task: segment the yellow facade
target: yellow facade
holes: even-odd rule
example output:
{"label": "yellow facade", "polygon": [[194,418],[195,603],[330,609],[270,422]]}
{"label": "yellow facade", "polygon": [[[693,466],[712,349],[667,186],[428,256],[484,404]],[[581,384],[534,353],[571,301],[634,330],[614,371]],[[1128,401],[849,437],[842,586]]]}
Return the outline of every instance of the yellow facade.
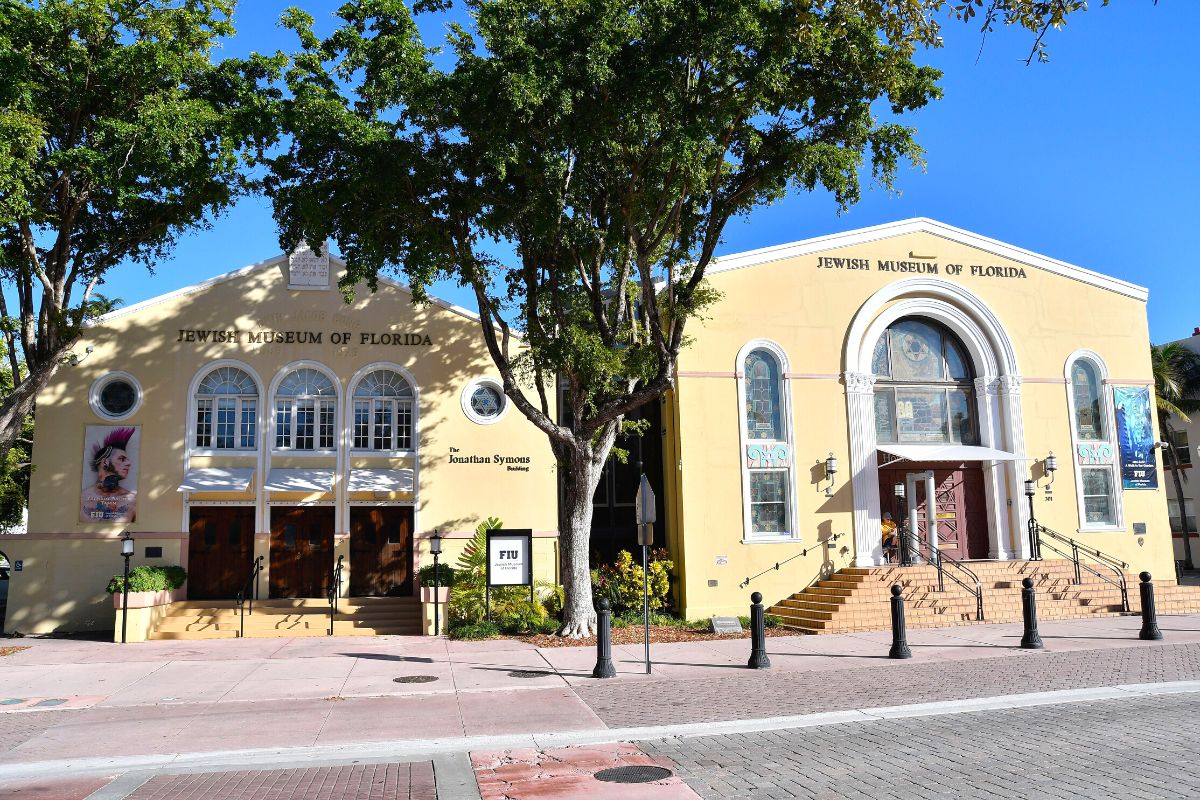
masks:
{"label": "yellow facade", "polygon": [[[1090,530],[1081,522],[1066,375],[1071,354],[1089,350],[1103,362],[1109,419],[1113,386],[1152,386],[1144,289],[928,220],[914,220],[724,258],[711,270],[709,282],[723,296],[704,321],[689,328],[695,342],[680,356],[677,382],[666,416],[677,453],[666,458],[666,481],[672,492],[671,536],[682,545],[682,612],[690,618],[745,612],[751,591],[761,591],[768,605],[787,597],[833,569],[878,564],[879,499],[869,471],[878,463],[876,451],[856,454],[866,433],[875,436],[869,411],[852,420],[853,391],[870,372],[870,356],[881,325],[891,319],[929,316],[953,330],[974,331],[992,364],[975,363],[980,396],[995,406],[993,446],[1017,455],[1017,461],[982,466],[993,472],[997,506],[989,524],[994,559],[1023,557],[1028,513],[1023,480],[1037,476],[1036,521],[1163,577],[1174,574],[1160,468],[1158,490],[1120,490],[1120,463],[1115,464],[1121,517],[1111,530]],[[771,541],[747,541],[740,419],[743,412],[744,370],[738,356],[755,340],[770,344],[785,358],[795,522],[791,535]],[[1044,499],[1043,459],[1052,452],[1058,457],[1051,502]],[[831,453],[840,465],[829,498],[824,463]],[[808,550],[776,571],[772,566]],[[743,589],[744,579],[766,571]]]}
{"label": "yellow facade", "polygon": [[[427,538],[436,531],[446,537],[443,559],[452,564],[480,520],[496,515],[509,527],[534,530],[534,571],[540,580],[557,576],[556,465],[545,438],[512,407],[485,425],[466,414],[464,392],[482,378],[499,382],[472,313],[438,302],[414,308],[409,292],[400,284],[382,280],[376,294],[361,288],[348,305],[335,285],[340,264],[334,259],[323,287],[289,285],[289,259],[281,257],[112,313],[88,330],[75,348],[79,363],[63,367],[39,398],[28,535],[6,537],[0,548],[23,565],[12,574],[6,629],[33,632],[106,628],[112,620],[111,600],[102,592],[108,578],[123,567],[117,537],[126,529],[138,540],[133,564],[187,564],[189,510],[213,505],[254,508],[254,551],[269,565],[271,509],[280,506],[331,506],[335,509],[334,554],[349,556],[349,508],[396,505],[413,509],[413,570],[431,562]],[[81,522],[79,494],[85,478],[84,429],[96,425],[137,427],[141,446],[136,463],[136,519],[131,522]],[[318,369],[336,381],[336,447],[306,452],[276,448],[272,439],[275,384],[289,371],[307,366]],[[402,373],[415,392],[414,448],[380,453],[352,447],[353,420],[348,408],[356,382],[373,365]],[[221,450],[196,447],[195,421],[197,381],[220,364],[233,366],[251,375],[258,385],[257,435],[250,449]],[[141,389],[135,412],[115,421],[95,410],[96,387],[113,372],[127,373]],[[189,469],[251,470],[253,477],[244,491],[179,492]],[[324,471],[332,475],[328,490],[273,491],[263,487],[273,470]],[[350,492],[347,480],[357,470],[411,471],[413,485]],[[485,463],[451,463],[451,456],[479,456]],[[162,557],[145,558],[146,546],[162,546]]]}

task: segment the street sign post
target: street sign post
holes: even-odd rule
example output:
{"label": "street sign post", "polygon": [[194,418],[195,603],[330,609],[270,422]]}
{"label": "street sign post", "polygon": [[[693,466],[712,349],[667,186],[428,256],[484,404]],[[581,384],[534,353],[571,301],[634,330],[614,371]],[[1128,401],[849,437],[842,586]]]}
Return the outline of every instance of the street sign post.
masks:
{"label": "street sign post", "polygon": [[654,493],[644,472],[641,476],[635,503],[635,513],[637,518],[639,543],[642,547],[643,561],[643,586],[645,661],[646,674],[651,674],[651,666],[649,640],[648,551],[653,542],[653,524],[656,520],[655,499]]}

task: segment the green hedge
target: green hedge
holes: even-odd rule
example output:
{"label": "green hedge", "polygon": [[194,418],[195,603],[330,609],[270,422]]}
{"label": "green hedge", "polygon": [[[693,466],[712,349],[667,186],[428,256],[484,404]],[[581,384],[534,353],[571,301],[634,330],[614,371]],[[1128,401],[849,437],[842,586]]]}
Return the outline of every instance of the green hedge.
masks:
{"label": "green hedge", "polygon": [[[453,586],[456,578],[455,570],[450,566],[444,563],[439,563],[437,570],[439,579],[438,584],[439,588],[449,588]],[[418,574],[421,586],[431,588],[435,585],[434,576],[434,565],[430,564],[418,570]]]}
{"label": "green hedge", "polygon": [[[181,587],[187,576],[186,570],[179,566],[170,566],[139,566],[131,569],[129,579],[129,592],[157,591],[172,590]],[[123,573],[112,576],[105,590],[110,594],[123,593],[124,585],[124,578]]]}

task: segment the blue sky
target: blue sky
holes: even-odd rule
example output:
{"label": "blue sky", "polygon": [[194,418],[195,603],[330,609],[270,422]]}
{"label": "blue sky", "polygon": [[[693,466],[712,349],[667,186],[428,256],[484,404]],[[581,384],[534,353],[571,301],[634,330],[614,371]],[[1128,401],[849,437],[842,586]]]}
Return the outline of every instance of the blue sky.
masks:
{"label": "blue sky", "polygon": [[[926,216],[1062,260],[1149,287],[1150,334],[1155,343],[1188,336],[1200,322],[1200,291],[1188,244],[1196,228],[1200,182],[1200,73],[1195,65],[1195,31],[1200,29],[1200,3],[1188,0],[1124,0],[1074,16],[1067,29],[1049,35],[1051,63],[1024,65],[1031,38],[1026,32],[1007,30],[990,35],[977,62],[981,36],[968,26],[946,21],[944,49],[924,54],[925,61],[944,70],[945,99],[904,120],[916,127],[927,154],[927,170],[909,169],[899,175],[900,196],[869,190],[859,204],[841,216],[827,194],[798,194],[729,224],[720,253],[731,253],[916,216]],[[143,267],[126,265],[112,272],[102,292],[130,304],[274,255],[280,250],[268,202],[251,197],[214,223],[212,229],[188,236],[152,276]],[[238,18],[239,35],[225,48],[230,56],[256,50],[293,49],[292,37],[275,23],[287,5],[301,5],[321,21],[340,3],[329,0],[255,0],[242,3]],[[468,294],[452,286],[438,286],[434,293],[453,302],[473,307]]]}

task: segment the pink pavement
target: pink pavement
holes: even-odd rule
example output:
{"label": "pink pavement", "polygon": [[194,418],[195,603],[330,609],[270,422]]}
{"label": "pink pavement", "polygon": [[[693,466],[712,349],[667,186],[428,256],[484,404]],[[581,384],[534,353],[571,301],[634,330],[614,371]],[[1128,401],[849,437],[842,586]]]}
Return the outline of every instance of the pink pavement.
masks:
{"label": "pink pavement", "polygon": [[625,766],[660,766],[670,769],[674,766],[669,760],[651,758],[631,743],[608,744],[541,750],[526,749],[471,753],[471,758],[482,800],[571,800],[585,797],[589,800],[628,800],[633,797],[643,800],[693,800],[699,796],[679,778],[674,776],[650,783],[628,784],[605,782],[595,779],[594,773],[611,768]]}

